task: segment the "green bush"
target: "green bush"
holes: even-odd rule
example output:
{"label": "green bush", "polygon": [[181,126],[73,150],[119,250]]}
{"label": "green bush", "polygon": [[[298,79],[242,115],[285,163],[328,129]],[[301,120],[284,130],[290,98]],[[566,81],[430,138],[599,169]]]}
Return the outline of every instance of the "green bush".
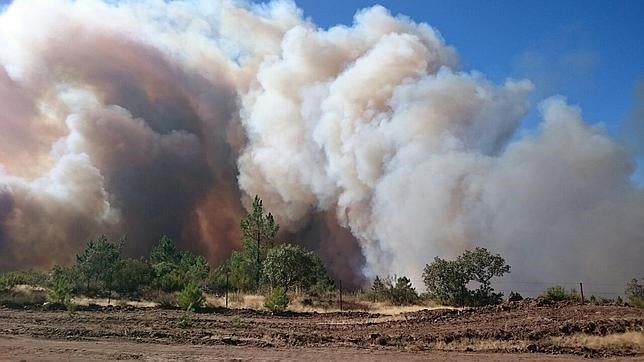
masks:
{"label": "green bush", "polygon": [[418,293],[416,291],[412,286],[410,279],[404,276],[396,279],[396,284],[394,285],[390,277],[381,279],[380,277],[376,276],[371,288],[366,296],[367,300],[378,302],[389,302],[395,305],[407,305],[416,303],[419,299]]}
{"label": "green bush", "polygon": [[55,265],[49,277],[49,288],[48,299],[52,302],[64,304],[70,299],[75,289],[75,280],[79,279],[75,268]]}
{"label": "green bush", "polygon": [[205,300],[205,299],[201,290],[195,283],[189,282],[184,288],[177,296],[177,303],[181,309],[186,310],[191,310],[202,307],[201,306]]}
{"label": "green bush", "polygon": [[193,326],[193,311],[189,309],[186,309],[183,313],[181,317],[179,318],[178,325],[181,328],[188,328]]}
{"label": "green bush", "polygon": [[288,296],[283,288],[279,287],[273,289],[271,293],[265,297],[264,306],[268,309],[273,312],[277,312],[284,311],[287,307],[290,301]]}
{"label": "green bush", "polygon": [[576,290],[570,288],[570,291],[566,291],[566,289],[561,286],[555,286],[548,288],[543,292],[542,296],[546,302],[570,301],[576,301],[581,300]]}
{"label": "green bush", "polygon": [[142,299],[150,301],[158,304],[160,308],[167,309],[172,309],[176,307],[177,303],[177,296],[173,293],[171,293],[156,289],[144,289],[141,294],[142,295]]}
{"label": "green bush", "polygon": [[9,289],[17,285],[26,285],[44,287],[47,283],[47,274],[41,272],[33,271],[14,271],[12,272],[0,273],[0,290]]}
{"label": "green bush", "polygon": [[523,300],[523,298],[521,294],[517,292],[511,291],[510,292],[508,297],[508,301],[511,302],[519,301]]}

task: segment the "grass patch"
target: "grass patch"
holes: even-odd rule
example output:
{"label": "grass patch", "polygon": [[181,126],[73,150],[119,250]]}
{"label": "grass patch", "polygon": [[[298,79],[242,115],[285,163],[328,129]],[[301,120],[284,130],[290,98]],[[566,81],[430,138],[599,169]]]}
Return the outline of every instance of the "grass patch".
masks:
{"label": "grass patch", "polygon": [[627,333],[612,334],[604,336],[599,336],[579,334],[575,335],[559,337],[550,337],[549,342],[556,346],[565,347],[585,347],[593,349],[628,349],[640,353],[644,353],[644,332],[625,332]]}

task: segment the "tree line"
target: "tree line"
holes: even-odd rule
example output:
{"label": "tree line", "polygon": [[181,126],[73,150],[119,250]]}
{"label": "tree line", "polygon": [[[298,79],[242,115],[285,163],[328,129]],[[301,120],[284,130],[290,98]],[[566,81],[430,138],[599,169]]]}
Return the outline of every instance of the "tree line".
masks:
{"label": "tree line", "polygon": [[[176,294],[176,303],[184,309],[198,308],[204,301],[203,291],[219,294],[230,291],[266,294],[266,307],[273,310],[283,310],[289,303],[289,293],[295,291],[311,294],[317,294],[334,291],[335,285],[318,255],[297,245],[278,243],[276,239],[279,227],[271,213],[265,213],[261,199],[255,196],[249,213],[240,221],[241,249],[232,252],[230,258],[215,268],[211,267],[203,256],[179,249],[171,238],[163,235],[145,258],[124,258],[121,252],[127,240],[123,238],[112,242],[103,236],[87,241],[84,250],[76,256],[74,265],[57,265],[49,273],[27,272],[13,272],[0,274],[0,289],[19,284],[48,286],[51,301],[66,304],[72,295],[104,296],[110,299],[115,292],[121,295],[139,295],[145,291],[156,290]],[[429,299],[443,305],[464,306],[477,306],[501,303],[504,295],[492,288],[492,280],[510,272],[510,267],[501,255],[492,253],[484,248],[476,247],[451,260],[436,258],[424,268],[422,278],[427,293],[419,294],[406,276],[394,277],[376,277],[365,294],[366,299],[378,302],[387,302],[398,305],[418,303],[422,299]],[[644,302],[644,288],[636,278],[628,283],[625,293],[631,303],[641,307]],[[577,298],[574,291],[568,292],[558,286],[544,291],[546,300],[572,300]],[[509,301],[522,299],[518,293],[510,293]]]}

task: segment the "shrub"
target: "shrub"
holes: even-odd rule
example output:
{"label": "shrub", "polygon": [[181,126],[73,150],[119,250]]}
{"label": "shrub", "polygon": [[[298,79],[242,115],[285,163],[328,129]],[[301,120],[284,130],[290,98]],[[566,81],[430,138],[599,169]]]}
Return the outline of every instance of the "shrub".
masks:
{"label": "shrub", "polygon": [[413,287],[409,278],[403,276],[396,279],[396,284],[394,285],[391,277],[383,278],[376,276],[372,285],[372,286],[366,295],[366,299],[375,302],[389,302],[395,305],[407,305],[416,303],[419,299],[418,293],[416,291]]}
{"label": "shrub", "polygon": [[289,298],[284,289],[280,287],[278,287],[273,289],[273,290],[269,295],[265,297],[264,306],[268,309],[273,312],[279,312],[284,311],[287,307],[289,303]]}
{"label": "shrub", "polygon": [[416,291],[412,286],[410,279],[406,277],[401,277],[397,279],[395,286],[392,287],[390,291],[390,300],[393,304],[398,305],[406,305],[413,304],[417,302],[419,297]]}
{"label": "shrub", "polygon": [[153,302],[158,304],[162,308],[167,309],[171,309],[176,307],[177,301],[176,295],[172,293],[165,292],[161,290],[144,290],[142,294],[142,298]]}
{"label": "shrub", "polygon": [[508,301],[511,302],[519,301],[523,300],[523,298],[520,293],[512,291],[511,290],[508,297]]}
{"label": "shrub", "polygon": [[185,309],[181,317],[179,319],[178,326],[181,328],[188,328],[193,326],[193,311],[190,309]]}
{"label": "shrub", "polygon": [[177,303],[181,309],[186,310],[193,310],[201,307],[205,299],[201,290],[195,283],[189,282],[184,288],[177,296]]}
{"label": "shrub", "polygon": [[12,272],[0,273],[0,290],[9,289],[15,286],[20,285],[26,285],[43,287],[47,285],[47,274],[41,272],[31,271],[14,271]]}
{"label": "shrub", "polygon": [[544,299],[548,302],[569,301],[576,301],[580,299],[578,294],[576,290],[570,288],[570,291],[566,291],[566,289],[561,286],[555,286],[548,288],[544,291],[542,295]]}
{"label": "shrub", "polygon": [[61,304],[65,304],[70,298],[71,294],[71,289],[66,281],[60,280],[55,283],[49,291],[48,295],[48,299],[52,302]]}
{"label": "shrub", "polygon": [[238,328],[242,327],[242,322],[240,317],[238,316],[233,316],[233,317],[231,320],[231,326],[234,328]]}
{"label": "shrub", "polygon": [[65,304],[70,298],[74,290],[74,281],[77,275],[73,267],[65,267],[56,265],[53,269],[50,275],[49,282],[49,288],[48,299],[53,302],[61,304]]}
{"label": "shrub", "polygon": [[69,316],[73,316],[76,312],[77,306],[76,304],[72,302],[71,298],[64,300],[64,303],[63,303]]}

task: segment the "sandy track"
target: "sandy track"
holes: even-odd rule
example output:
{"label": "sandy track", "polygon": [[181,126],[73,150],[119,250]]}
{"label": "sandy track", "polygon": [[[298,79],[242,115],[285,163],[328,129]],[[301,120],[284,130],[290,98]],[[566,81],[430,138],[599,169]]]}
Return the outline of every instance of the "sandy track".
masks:
{"label": "sandy track", "polygon": [[[409,352],[347,348],[263,348],[247,346],[226,346],[144,344],[126,341],[61,341],[38,339],[23,337],[0,337],[0,361],[65,361],[76,362],[126,360],[158,361],[313,361],[333,362],[338,361],[380,361],[384,362],[397,361],[497,361],[501,362],[524,361],[588,361],[581,356],[564,355],[443,352],[439,351]],[[612,357],[608,361],[635,361],[641,359],[630,357]]]}

